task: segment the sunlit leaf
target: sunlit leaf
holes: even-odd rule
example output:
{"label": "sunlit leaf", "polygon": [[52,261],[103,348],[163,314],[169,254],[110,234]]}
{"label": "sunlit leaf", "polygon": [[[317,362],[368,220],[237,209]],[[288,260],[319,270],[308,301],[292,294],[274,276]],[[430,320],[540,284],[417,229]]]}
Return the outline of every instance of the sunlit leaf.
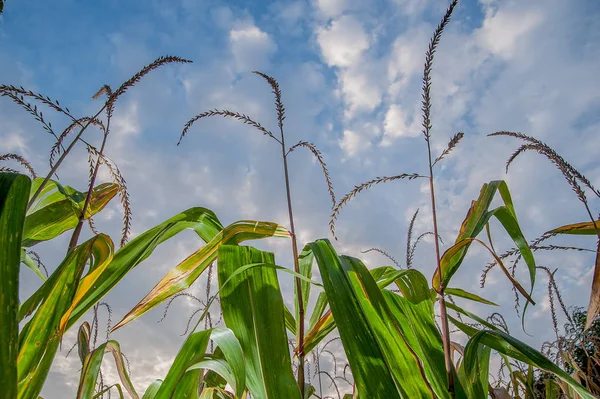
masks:
{"label": "sunlit leaf", "polygon": [[364,265],[357,259],[337,255],[328,240],[320,240],[310,244],[317,261],[331,309],[348,359],[354,380],[361,397],[411,398],[416,397],[433,397],[438,394],[449,398],[448,391],[435,393],[413,348],[409,344],[410,338],[406,336],[398,320],[392,312],[382,292]]}
{"label": "sunlit leaf", "polygon": [[159,282],[124,318],[113,327],[113,331],[134,320],[172,296],[190,287],[193,282],[200,276],[217,257],[217,252],[220,246],[228,244],[237,244],[246,240],[274,237],[289,237],[289,232],[278,224],[267,222],[245,221],[238,221],[228,226],[218,233],[205,245],[193,253],[164,276]]}
{"label": "sunlit leaf", "polygon": [[[59,191],[58,192],[62,197],[62,199],[48,203],[42,202],[43,206],[38,206],[34,212],[27,215],[23,235],[23,246],[28,247],[32,246],[42,241],[46,241],[54,238],[66,231],[75,228],[77,224],[85,202],[85,195],[70,188],[67,188],[71,191],[70,195],[66,195]],[[103,183],[93,188],[90,204],[86,210],[85,220],[102,210],[119,191],[119,186],[112,183]],[[53,200],[56,196],[50,196]]]}
{"label": "sunlit leaf", "polygon": [[218,256],[218,273],[223,319],[227,327],[231,329],[240,342],[246,359],[247,385],[253,397],[259,399],[300,398],[300,392],[293,376],[284,322],[284,307],[276,272],[273,268],[253,268],[233,278],[227,285],[223,285],[238,268],[255,263],[274,263],[273,253],[263,252],[253,248],[230,245],[220,245]]}

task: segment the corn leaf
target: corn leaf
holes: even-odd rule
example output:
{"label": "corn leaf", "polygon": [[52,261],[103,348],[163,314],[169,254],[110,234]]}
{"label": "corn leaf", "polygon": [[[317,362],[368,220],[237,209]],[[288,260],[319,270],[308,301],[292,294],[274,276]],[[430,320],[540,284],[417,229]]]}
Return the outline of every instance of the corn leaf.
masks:
{"label": "corn leaf", "polygon": [[27,199],[30,189],[30,181],[26,176],[9,173],[0,173],[0,180],[0,371],[0,394],[1,398],[11,399],[17,397],[17,375],[18,333],[19,329],[17,320],[19,301],[19,278],[20,246],[27,204]]}
{"label": "corn leaf", "polygon": [[[396,321],[398,330],[414,354],[422,363],[423,371],[438,399],[450,397],[447,388],[447,375],[444,364],[444,356],[442,339],[435,324],[433,301],[421,301],[416,304],[390,291],[382,291]],[[455,387],[455,398],[466,398],[462,387],[456,380]]]}
{"label": "corn leaf", "polygon": [[[298,259],[300,274],[308,279],[312,279],[312,267],[314,259],[314,256],[309,246],[305,246],[300,254]],[[294,283],[294,302],[295,308],[296,330],[296,338],[298,343],[299,339],[300,323],[304,323],[304,317],[300,317],[298,300],[297,285]],[[308,304],[310,292],[310,283],[301,280],[300,284],[302,297],[302,308],[305,315]]]}
{"label": "corn leaf", "polygon": [[281,398],[300,399],[300,392],[293,375],[287,341],[284,318],[284,307],[276,272],[273,268],[253,268],[235,277],[227,285],[223,285],[237,269],[249,264],[260,263],[274,263],[273,254],[248,247],[241,247],[233,245],[221,245],[218,250],[218,276],[223,316],[226,326],[232,330],[240,342],[246,359],[247,385],[253,397],[257,399]]}
{"label": "corn leaf", "polygon": [[564,382],[584,399],[594,399],[595,397],[563,370],[548,359],[541,353],[533,348],[511,336],[501,331],[491,331],[487,330],[481,331],[477,331],[473,334],[466,333],[477,343],[485,345],[498,352],[506,355],[514,359],[546,371],[553,374]]}
{"label": "corn leaf", "polygon": [[597,235],[597,231],[596,229],[600,230],[600,220],[598,220],[593,223],[591,221],[571,224],[562,226],[552,230],[548,233],[564,234],[581,235]]}
{"label": "corn leaf", "polygon": [[21,256],[20,261],[24,264],[36,274],[42,281],[46,281],[46,276],[42,273],[38,266],[33,259],[29,256],[24,248],[22,248],[21,251]]}
{"label": "corn leaf", "polygon": [[117,341],[110,340],[87,354],[84,361],[78,388],[77,399],[83,399],[91,397],[95,391],[96,385],[104,355],[108,350],[114,356],[115,363],[121,382],[132,399],[140,399],[134,388],[126,369],[124,359]]}
{"label": "corn leaf", "polygon": [[195,358],[205,355],[210,337],[211,330],[205,330],[190,334],[182,346],[166,376],[153,397],[157,399],[177,398],[181,397],[190,398],[197,398],[198,396],[200,371],[198,370],[185,373]]}
{"label": "corn leaf", "polygon": [[217,234],[204,246],[192,254],[169,272],[122,320],[113,327],[113,331],[134,320],[174,295],[190,287],[193,282],[207,269],[210,264],[216,260],[218,248],[222,245],[231,244],[237,244],[246,240],[273,237],[289,237],[288,231],[280,225],[268,222],[238,221],[228,226]]}
{"label": "corn leaf", "polygon": [[[437,269],[434,275],[432,285],[437,290],[445,288],[462,263],[473,239],[477,237],[492,217],[496,217],[513,240],[519,250],[529,269],[532,292],[535,281],[536,268],[532,252],[520,229],[508,187],[504,181],[494,181],[483,185],[478,199],[473,202],[463,222],[454,245],[447,250],[442,257],[440,268],[442,274],[441,279]],[[489,211],[490,204],[498,191],[504,201],[504,205]]]}
{"label": "corn leaf", "polygon": [[416,304],[426,300],[430,300],[432,296],[429,288],[427,279],[422,273],[414,269],[396,270],[391,268],[382,275],[380,280],[376,280],[380,288],[385,288],[392,283],[395,283],[402,294],[404,298]]}
{"label": "corn leaf", "polygon": [[[85,194],[69,188],[71,193],[57,191],[63,198],[57,201],[53,201],[49,203],[43,202],[41,206],[37,205],[37,210],[27,215],[24,228],[22,245],[25,247],[30,247],[42,241],[50,240],[58,236],[68,230],[75,228],[77,224],[85,202]],[[103,183],[93,188],[90,204],[86,211],[85,220],[101,211],[119,191],[119,186],[112,183]],[[51,194],[50,198],[55,199]]]}
{"label": "corn leaf", "polygon": [[323,315],[328,304],[326,295],[324,292],[320,292],[317,298],[317,300],[314,306],[313,311],[309,320],[309,329],[312,330],[315,325]]}
{"label": "corn leaf", "polygon": [[332,313],[350,365],[357,389],[361,397],[372,398],[416,398],[435,397],[431,387],[421,374],[421,366],[404,339],[397,331],[397,325],[385,300],[382,293],[364,265],[357,259],[338,256],[328,240],[319,240],[310,244],[317,261]]}
{"label": "corn leaf", "polygon": [[157,246],[176,235],[185,229],[193,229],[203,241],[209,242],[223,227],[213,212],[205,208],[198,207],[189,209],[171,218],[134,238],[116,252],[113,258],[101,275],[97,277],[96,282],[83,296],[71,314],[67,327],[68,329],[105,295],[131,270],[149,257]]}
{"label": "corn leaf", "polygon": [[149,385],[144,394],[142,398],[143,399],[155,399],[158,391],[162,383],[162,380],[155,380]]}
{"label": "corn leaf", "polygon": [[458,374],[462,384],[465,388],[469,398],[484,398],[488,396],[489,378],[489,364],[491,352],[490,347],[480,344],[478,339],[471,339],[466,345],[461,365]]}
{"label": "corn leaf", "polygon": [[593,322],[600,311],[600,236],[598,240],[597,246],[593,278],[590,296],[590,299],[587,311],[585,330],[587,330],[591,327]]}
{"label": "corn leaf", "polygon": [[80,245],[70,252],[62,263],[57,269],[58,273],[56,279],[48,279],[45,284],[53,283],[46,298],[41,303],[34,316],[26,325],[21,332],[19,338],[18,370],[19,398],[26,398],[35,397],[41,390],[47,371],[44,369],[47,361],[51,362],[61,336],[60,321],[63,316],[68,310],[73,300],[81,276],[87,261],[93,256],[95,245],[104,246],[103,242],[108,237],[100,235],[93,238]]}
{"label": "corn leaf", "polygon": [[467,299],[484,304],[495,306],[499,306],[493,302],[481,297],[477,295],[466,291],[459,288],[446,288],[444,293],[451,295]]}

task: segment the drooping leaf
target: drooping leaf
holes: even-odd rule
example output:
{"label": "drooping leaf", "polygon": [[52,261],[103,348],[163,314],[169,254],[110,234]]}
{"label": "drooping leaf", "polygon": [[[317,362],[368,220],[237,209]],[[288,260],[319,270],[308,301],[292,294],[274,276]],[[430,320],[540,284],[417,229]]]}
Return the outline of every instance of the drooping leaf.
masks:
{"label": "drooping leaf", "polygon": [[394,270],[389,270],[384,274],[382,275],[380,280],[376,280],[380,288],[384,288],[394,282],[402,294],[404,298],[416,304],[422,301],[431,299],[431,294],[427,279],[420,271],[414,269]]}
{"label": "drooping leaf", "polygon": [[[77,224],[85,202],[85,194],[76,191],[68,187],[63,188],[55,183],[54,187],[60,187],[64,190],[68,188],[69,191],[57,191],[63,198],[59,200],[55,200],[57,196],[50,195],[51,201],[47,199],[42,203],[43,207],[38,204],[35,211],[27,215],[23,235],[23,247],[31,247],[39,242],[53,239],[68,230],[75,228]],[[103,183],[93,188],[90,204],[86,210],[85,220],[102,210],[119,191],[119,186],[112,183]]]}
{"label": "drooping leaf", "polygon": [[[150,256],[156,247],[185,229],[193,229],[205,242],[211,239],[223,228],[213,211],[203,208],[191,208],[171,218],[134,238],[116,252],[112,260],[93,286],[83,297],[72,313],[66,329],[68,329],[117,284],[128,272]],[[19,309],[19,320],[34,311],[38,304],[47,294],[46,284],[43,284]],[[55,279],[56,270],[48,280]]]}
{"label": "drooping leaf", "polygon": [[26,176],[9,173],[0,173],[0,371],[0,394],[1,398],[11,399],[17,397],[17,371],[18,337],[19,330],[17,317],[19,302],[19,278],[20,246],[30,186],[30,181]]}
{"label": "drooping leaf", "polygon": [[[438,275],[439,269],[435,272],[432,283],[434,288],[439,291],[441,288],[445,288],[462,263],[473,240],[483,229],[492,217],[496,217],[517,246],[526,263],[530,273],[531,293],[534,285],[536,269],[533,254],[520,228],[508,187],[504,181],[494,181],[483,185],[478,199],[473,202],[463,222],[454,246],[448,249],[442,257],[440,268],[442,276]],[[496,192],[500,192],[504,205],[488,211]],[[526,295],[529,300],[531,295]]]}
{"label": "drooping leaf", "polygon": [[594,396],[564,371],[541,353],[533,348],[511,336],[501,331],[493,331],[486,330],[482,331],[478,331],[470,337],[480,344],[485,345],[498,352],[504,354],[517,360],[533,366],[553,374],[563,381],[584,399],[594,399]]}
{"label": "drooping leaf", "polygon": [[600,311],[600,237],[598,238],[594,270],[591,291],[590,295],[590,299],[587,311],[585,330],[587,330],[591,327],[593,322]]}
{"label": "drooping leaf", "polygon": [[46,281],[46,276],[42,273],[38,266],[33,259],[29,256],[24,248],[22,248],[21,251],[21,257],[20,261],[24,264],[38,276],[42,281]]}
{"label": "drooping leaf", "polygon": [[172,296],[190,287],[193,282],[200,276],[217,257],[217,253],[220,246],[230,244],[238,244],[246,240],[273,237],[289,237],[289,232],[278,224],[267,222],[245,221],[238,221],[228,226],[218,233],[204,246],[192,254],[169,272],[159,282],[124,318],[113,327],[113,331],[134,320]]}
{"label": "drooping leaf", "polygon": [[233,245],[220,245],[218,252],[218,271],[223,319],[227,327],[231,329],[240,342],[246,359],[247,385],[253,397],[258,399],[281,398],[300,399],[300,392],[293,376],[285,329],[284,306],[276,271],[270,268],[253,268],[233,278],[227,285],[223,285],[238,268],[255,263],[274,263],[273,254],[248,247],[241,247]]}
{"label": "drooping leaf", "polygon": [[562,226],[552,230],[548,233],[566,234],[579,235],[597,235],[597,231],[596,229],[600,230],[600,220],[598,220],[593,223],[591,221],[571,224]]}
{"label": "drooping leaf", "polygon": [[104,343],[86,355],[80,377],[80,380],[78,388],[77,399],[83,399],[91,397],[95,391],[102,361],[106,352],[110,351],[114,358],[116,367],[122,384],[133,399],[139,399],[139,396],[135,390],[128,374],[122,353],[119,345],[117,341],[111,340]]}

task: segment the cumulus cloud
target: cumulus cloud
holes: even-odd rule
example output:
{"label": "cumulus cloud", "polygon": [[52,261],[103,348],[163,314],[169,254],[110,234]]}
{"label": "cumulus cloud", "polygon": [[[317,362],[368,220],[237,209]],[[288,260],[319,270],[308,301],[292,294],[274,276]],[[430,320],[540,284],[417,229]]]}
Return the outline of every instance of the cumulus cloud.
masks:
{"label": "cumulus cloud", "polygon": [[232,53],[236,62],[236,65],[239,71],[260,70],[264,68],[268,63],[269,59],[276,50],[277,46],[269,34],[263,31],[254,24],[243,24],[242,26],[236,27],[230,30],[229,35],[229,39]]}
{"label": "cumulus cloud", "polygon": [[361,22],[355,16],[345,15],[338,19],[333,21],[328,25],[317,30],[317,41],[319,45],[324,59],[329,66],[345,68],[355,66],[361,59],[362,54],[369,48],[369,39]]}
{"label": "cumulus cloud", "polygon": [[[418,137],[421,133],[420,126],[420,122],[418,118],[415,118],[411,121],[408,120],[408,116],[404,110],[398,105],[392,104],[387,111],[384,122],[384,137],[380,145],[386,146],[391,145],[393,139],[400,137]],[[412,113],[410,114],[414,115],[416,114]]]}
{"label": "cumulus cloud", "polygon": [[530,31],[542,22],[543,17],[540,11],[518,10],[513,11],[497,10],[489,8],[482,26],[476,33],[477,38],[481,46],[489,51],[494,55],[501,57],[507,60],[513,57],[519,46],[524,46],[523,40]]}

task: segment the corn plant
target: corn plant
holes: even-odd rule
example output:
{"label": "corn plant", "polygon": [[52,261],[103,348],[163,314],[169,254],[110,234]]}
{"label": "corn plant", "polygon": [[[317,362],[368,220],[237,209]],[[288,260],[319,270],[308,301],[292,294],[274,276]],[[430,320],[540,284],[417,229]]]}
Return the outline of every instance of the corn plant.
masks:
{"label": "corn plant", "polygon": [[[352,398],[501,398],[509,396],[510,387],[493,387],[489,381],[491,351],[499,353],[510,372],[513,397],[530,388],[534,368],[551,374],[561,381],[560,390],[569,397],[594,398],[590,392],[540,352],[511,336],[497,314],[486,320],[452,303],[451,295],[490,305],[490,301],[451,285],[452,278],[462,264],[472,243],[483,246],[527,304],[536,304],[531,296],[538,269],[533,254],[540,242],[529,244],[521,230],[508,186],[501,180],[485,184],[468,210],[454,243],[442,252],[437,222],[434,169],[464,137],[463,132],[452,136],[446,149],[434,159],[431,149],[431,73],[436,49],[456,5],[454,0],[436,30],[427,49],[423,80],[423,133],[427,148],[428,170],[424,173],[404,173],[388,177],[378,177],[359,185],[337,202],[327,167],[316,145],[304,141],[286,147],[283,125],[286,114],[278,81],[262,72],[254,72],[268,82],[274,94],[279,137],[246,114],[228,110],[212,110],[197,115],[184,126],[180,142],[196,121],[216,115],[236,119],[257,129],[280,145],[290,229],[272,222],[241,220],[224,227],[212,210],[196,207],[183,211],[128,241],[132,214],[123,176],[104,152],[110,133],[110,122],[118,99],[144,76],[165,64],[189,62],[177,57],[161,57],[114,90],[103,85],[94,98],[106,97],[99,111],[91,117],[77,118],[59,102],[20,87],[0,85],[0,93],[28,111],[56,141],[50,153],[50,168],[45,178],[38,178],[30,164],[20,154],[2,154],[0,161],[16,162],[33,176],[33,181],[12,167],[0,166],[0,376],[1,398],[38,398],[65,331],[77,326],[77,350],[82,363],[77,398],[97,398],[113,392],[135,398],[257,398],[326,398],[319,379],[319,389],[309,383],[306,356],[327,353],[328,338],[335,330],[349,362],[342,379],[353,385]],[[412,240],[412,218],[406,253],[406,268],[387,266],[369,269],[360,259],[338,254],[329,239],[321,239],[301,245],[297,241],[287,157],[300,146],[309,150],[319,161],[333,203],[330,228],[335,238],[335,222],[341,210],[352,198],[375,185],[400,180],[427,179],[433,214],[432,234],[436,253],[436,269],[431,281],[412,265],[416,245],[425,235]],[[140,396],[130,377],[127,361],[118,343],[109,337],[97,346],[97,313],[103,297],[132,269],[141,265],[159,245],[190,228],[206,243],[169,271],[144,298],[108,331],[122,328],[151,309],[179,296],[215,264],[219,289],[215,295],[208,294],[203,314],[190,330],[166,375],[154,382]],[[88,149],[90,178],[85,191],[61,185],[55,177],[60,166],[77,143]],[[488,225],[495,217],[516,245],[510,254],[522,258],[529,271],[529,291],[516,279],[494,247]],[[117,250],[110,236],[96,231],[92,218],[119,194],[124,211],[123,233]],[[39,242],[51,240],[69,231],[71,236],[64,260],[47,276],[32,247]],[[272,253],[241,245],[242,241],[275,237],[291,240],[293,270],[279,265]],[[18,270],[23,263],[41,277],[41,286],[28,298],[19,302]],[[286,271],[294,280],[294,313],[285,307],[277,271]],[[70,125],[59,135],[44,117],[38,103],[69,117]],[[112,353],[121,382],[107,386],[102,379],[101,366],[105,353]],[[224,326],[200,329],[213,301],[220,302]],[[92,125],[102,131],[102,143],[96,148],[82,134]],[[464,348],[451,340],[450,322],[470,338]],[[593,223],[560,229],[555,233],[597,230]],[[97,184],[99,167],[107,167],[114,182]],[[83,243],[79,242],[85,220],[93,236]],[[566,167],[565,177],[585,183],[582,177]],[[318,294],[307,324],[309,297]],[[438,303],[442,325],[438,329],[434,307]],[[504,205],[489,209],[498,193]],[[315,261],[322,281],[312,280]],[[76,325],[91,310],[95,318]],[[318,376],[327,375],[334,385],[336,378],[318,368]],[[288,335],[295,336],[293,351],[288,348]],[[448,309],[458,312],[459,318],[450,317]],[[69,144],[64,144],[71,133],[75,135]],[[463,316],[477,324],[463,322]],[[298,366],[294,376],[294,357]]]}

